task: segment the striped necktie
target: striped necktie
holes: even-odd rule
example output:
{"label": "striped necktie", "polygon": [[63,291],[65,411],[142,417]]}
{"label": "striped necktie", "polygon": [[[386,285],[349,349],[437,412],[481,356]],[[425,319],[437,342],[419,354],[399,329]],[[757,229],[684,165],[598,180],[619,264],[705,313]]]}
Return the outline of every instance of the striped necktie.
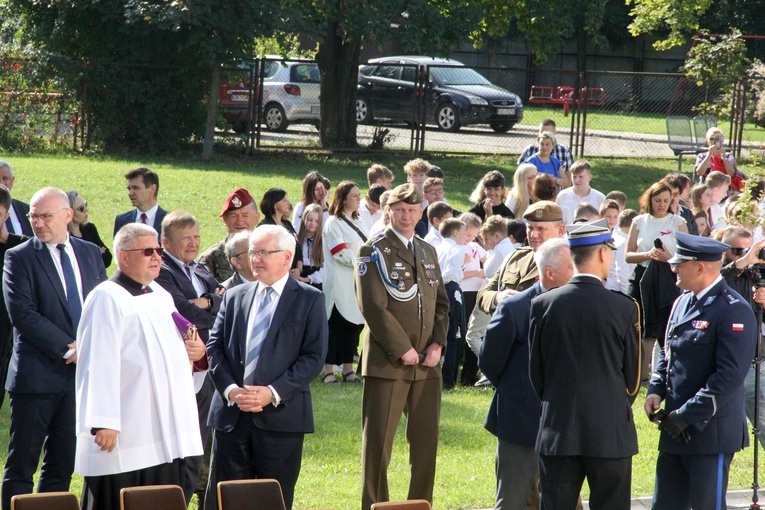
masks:
{"label": "striped necktie", "polygon": [[56,247],[60,252],[62,271],[64,278],[67,300],[67,306],[72,324],[75,331],[77,330],[82,310],[82,306],[73,267],[70,259],[65,250],[66,244],[58,244]]}
{"label": "striped necktie", "polygon": [[263,347],[263,344],[267,336],[272,316],[271,304],[274,291],[272,287],[266,287],[263,300],[258,308],[255,318],[253,322],[254,326],[250,334],[245,362],[244,376],[243,381],[245,385],[249,385],[253,384],[253,375],[258,363],[259,357]]}

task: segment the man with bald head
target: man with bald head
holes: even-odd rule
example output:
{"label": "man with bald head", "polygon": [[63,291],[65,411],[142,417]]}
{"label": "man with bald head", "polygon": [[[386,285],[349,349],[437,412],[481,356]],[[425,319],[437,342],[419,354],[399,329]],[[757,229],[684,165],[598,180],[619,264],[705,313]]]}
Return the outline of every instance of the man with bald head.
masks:
{"label": "man with bald head", "polygon": [[3,290],[7,309],[14,328],[14,345],[6,386],[9,392],[11,413],[9,450],[2,483],[2,510],[9,510],[12,496],[32,492],[34,476],[43,444],[45,449],[37,492],[68,491],[74,466],[75,448],[75,364],[77,359],[75,338],[84,299],[95,286],[107,278],[99,247],[68,235],[67,226],[73,215],[67,195],[57,188],[49,187],[40,190],[32,197],[29,216],[34,235],[32,239],[6,252],[3,279]]}

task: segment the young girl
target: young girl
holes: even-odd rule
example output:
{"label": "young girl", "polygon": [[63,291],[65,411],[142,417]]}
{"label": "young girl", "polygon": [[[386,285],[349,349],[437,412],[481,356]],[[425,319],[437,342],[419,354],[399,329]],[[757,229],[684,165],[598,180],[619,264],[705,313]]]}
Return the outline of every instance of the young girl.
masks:
{"label": "young girl", "polygon": [[[467,256],[464,268],[464,278],[461,284],[465,317],[469,319],[475,305],[478,291],[485,285],[485,275],[481,265],[486,259],[486,251],[475,240],[482,225],[480,218],[472,213],[464,213],[458,218],[466,224],[466,242],[465,251]],[[477,358],[470,348],[465,348],[462,360],[463,368],[460,380],[460,384],[464,386],[473,386],[476,381],[478,369]],[[460,361],[458,352],[458,366]]]}
{"label": "young girl", "polygon": [[707,213],[701,210],[697,209],[693,211],[695,223],[699,232],[699,236],[706,237],[710,237],[710,231],[708,221]]}
{"label": "young girl", "polygon": [[298,236],[302,250],[304,263],[299,279],[301,281],[322,290],[323,276],[323,251],[322,247],[323,211],[321,204],[315,203],[307,206],[302,214]]}

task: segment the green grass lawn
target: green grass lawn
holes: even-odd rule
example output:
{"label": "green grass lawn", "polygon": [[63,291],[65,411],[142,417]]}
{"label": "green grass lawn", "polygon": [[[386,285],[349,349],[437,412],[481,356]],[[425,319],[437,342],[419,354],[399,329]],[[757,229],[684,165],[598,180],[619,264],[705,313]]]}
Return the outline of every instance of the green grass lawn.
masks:
{"label": "green grass lawn", "polygon": [[[636,113],[625,113],[614,111],[604,110],[598,107],[591,107],[587,112],[586,126],[588,130],[599,130],[640,133],[666,136],[666,114]],[[543,119],[548,118],[554,119],[559,129],[567,129],[571,127],[571,116],[564,116],[562,107],[543,107],[526,104],[524,108],[524,119],[523,124],[532,125],[535,129]],[[744,125],[743,140],[751,142],[765,142],[765,129],[749,122]],[[730,131],[730,122],[726,120],[720,120],[718,125],[727,138]]]}
{"label": "green grass lawn", "polygon": [[[48,185],[77,190],[90,202],[90,220],[97,225],[105,241],[110,242],[114,216],[129,209],[122,173],[141,164],[159,172],[161,183],[158,201],[168,210],[184,209],[196,215],[200,222],[203,248],[213,244],[226,234],[218,215],[223,199],[236,187],[246,186],[258,199],[268,187],[277,186],[286,189],[294,203],[299,199],[300,181],[309,170],[319,170],[336,184],[345,179],[353,179],[365,188],[365,170],[372,161],[368,156],[340,161],[323,156],[270,153],[250,159],[221,158],[208,162],[192,158],[130,160],[68,156],[7,156],[15,166],[17,179],[13,191],[15,197],[27,201],[35,190]],[[296,493],[295,508],[332,508],[338,510],[353,510],[360,506],[361,388],[353,385],[325,385],[313,383],[316,433],[307,437],[301,474]],[[457,389],[444,395],[441,425],[441,435],[434,505],[437,510],[492,507],[494,494],[494,459],[495,439],[481,427],[492,396],[491,389]],[[603,192],[619,189],[628,194],[630,207],[637,208],[637,198],[648,185],[676,167],[676,160],[614,159],[592,158],[595,177],[591,185]],[[446,195],[452,205],[464,211],[470,206],[467,198],[480,177],[489,170],[501,169],[511,183],[515,159],[507,157],[476,157],[466,158],[453,157],[433,159],[446,173]],[[643,392],[633,407],[638,428],[640,451],[633,462],[633,495],[640,496],[652,493],[658,431],[645,418],[642,410]],[[405,499],[408,480],[408,456],[403,430],[399,430],[389,473],[392,498]],[[729,488],[745,488],[751,486],[752,447],[734,459]],[[375,161],[388,165],[394,172],[397,184],[405,181],[402,167],[408,158],[381,154]],[[8,406],[7,401],[0,413],[0,464],[4,464],[7,452]],[[82,481],[77,477],[71,489],[79,494]]]}

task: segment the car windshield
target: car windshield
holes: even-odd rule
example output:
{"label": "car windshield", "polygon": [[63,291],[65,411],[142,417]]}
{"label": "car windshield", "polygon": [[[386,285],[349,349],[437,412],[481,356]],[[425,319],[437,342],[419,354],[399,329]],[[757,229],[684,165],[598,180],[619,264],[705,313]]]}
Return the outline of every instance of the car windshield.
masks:
{"label": "car windshield", "polygon": [[431,78],[443,85],[492,85],[489,81],[473,69],[464,67],[448,66],[450,67],[430,67],[430,72]]}

